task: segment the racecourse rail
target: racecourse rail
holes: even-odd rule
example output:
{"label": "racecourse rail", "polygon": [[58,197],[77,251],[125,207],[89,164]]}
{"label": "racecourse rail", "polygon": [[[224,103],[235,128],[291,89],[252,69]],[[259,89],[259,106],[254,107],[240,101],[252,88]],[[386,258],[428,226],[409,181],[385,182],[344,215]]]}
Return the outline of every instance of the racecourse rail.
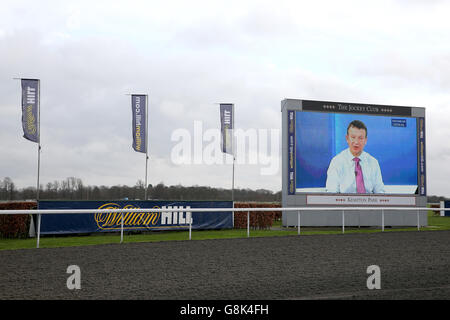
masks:
{"label": "racecourse rail", "polygon": [[[37,248],[39,248],[41,214],[84,214],[107,213],[122,213],[120,244],[123,242],[123,221],[124,217],[123,213],[132,212],[147,212],[151,210],[153,212],[170,212],[174,211],[181,212],[247,212],[247,237],[250,237],[250,212],[256,211],[261,212],[274,211],[297,212],[297,220],[298,236],[301,232],[301,211],[342,211],[342,233],[345,233],[345,211],[377,210],[381,211],[381,222],[382,231],[384,231],[384,210],[416,211],[417,217],[417,230],[420,230],[419,211],[449,211],[450,208],[406,207],[318,207],[300,207],[278,208],[263,208],[162,208],[154,208],[150,209],[146,208],[122,209],[64,209],[10,210],[0,210],[0,214],[38,214],[37,231]],[[189,222],[189,240],[191,240],[192,230],[192,216]]]}

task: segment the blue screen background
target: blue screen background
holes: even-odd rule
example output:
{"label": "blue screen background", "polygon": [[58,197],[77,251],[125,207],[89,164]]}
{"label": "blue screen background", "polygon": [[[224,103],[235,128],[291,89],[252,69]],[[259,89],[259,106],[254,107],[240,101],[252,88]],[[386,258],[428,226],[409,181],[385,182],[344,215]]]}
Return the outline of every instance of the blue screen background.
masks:
{"label": "blue screen background", "polygon": [[[417,123],[415,118],[375,116],[367,115],[323,113],[317,112],[298,112],[296,114],[296,188],[304,188],[325,187],[328,166],[333,157],[348,147],[345,137],[349,123],[354,120],[362,120],[368,129],[368,140],[364,150],[377,159],[380,164],[384,185],[417,185],[418,181],[417,174]],[[399,119],[406,120],[406,127],[401,127],[392,126],[392,119]]]}

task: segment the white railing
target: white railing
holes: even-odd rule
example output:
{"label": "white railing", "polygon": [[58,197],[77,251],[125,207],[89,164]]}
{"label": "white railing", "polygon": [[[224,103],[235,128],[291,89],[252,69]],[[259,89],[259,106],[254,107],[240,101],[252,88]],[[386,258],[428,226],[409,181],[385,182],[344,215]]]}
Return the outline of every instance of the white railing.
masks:
{"label": "white railing", "polygon": [[[250,237],[250,212],[284,211],[287,212],[297,212],[297,221],[298,235],[301,235],[301,211],[341,211],[342,215],[342,233],[345,233],[345,211],[368,211],[381,210],[381,227],[384,232],[384,214],[385,210],[414,211],[417,215],[417,230],[420,230],[420,220],[419,211],[450,211],[450,208],[407,207],[355,207],[302,207],[276,208],[269,208],[162,208],[151,208],[115,209],[57,209],[17,210],[0,210],[0,214],[38,214],[37,229],[37,248],[39,248],[40,238],[41,214],[84,214],[107,213],[122,213],[121,226],[121,233],[120,243],[123,243],[124,217],[123,213],[132,212],[170,212],[174,211],[181,212],[247,212],[247,237]],[[192,237],[192,215],[190,215],[189,228],[189,241]]]}

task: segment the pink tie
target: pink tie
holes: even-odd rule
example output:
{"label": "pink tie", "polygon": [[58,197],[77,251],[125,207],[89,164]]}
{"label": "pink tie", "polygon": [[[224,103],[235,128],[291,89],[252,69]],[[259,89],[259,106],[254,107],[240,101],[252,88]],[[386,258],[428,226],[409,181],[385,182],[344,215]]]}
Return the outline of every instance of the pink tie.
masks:
{"label": "pink tie", "polygon": [[352,159],[355,161],[355,169],[356,185],[357,193],[366,193],[364,182],[363,175],[361,167],[359,163],[360,159],[356,157]]}

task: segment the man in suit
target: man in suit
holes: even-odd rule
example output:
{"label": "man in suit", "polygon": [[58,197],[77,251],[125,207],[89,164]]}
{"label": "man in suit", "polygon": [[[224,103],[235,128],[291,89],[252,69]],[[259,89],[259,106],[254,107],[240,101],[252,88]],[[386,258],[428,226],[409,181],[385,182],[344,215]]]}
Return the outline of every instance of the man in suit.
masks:
{"label": "man in suit", "polygon": [[331,161],[327,172],[326,191],[332,193],[385,193],[380,166],[378,161],[363,149],[367,143],[367,128],[364,123],[358,120],[354,120],[348,125],[346,139],[348,148],[336,155]]}

